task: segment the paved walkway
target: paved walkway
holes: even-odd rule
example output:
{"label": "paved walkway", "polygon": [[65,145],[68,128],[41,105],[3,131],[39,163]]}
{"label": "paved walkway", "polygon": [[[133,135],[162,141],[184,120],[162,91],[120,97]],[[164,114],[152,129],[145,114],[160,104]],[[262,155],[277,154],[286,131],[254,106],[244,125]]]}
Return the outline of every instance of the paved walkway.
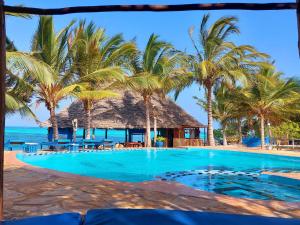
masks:
{"label": "paved walkway", "polygon": [[287,203],[276,201],[261,201],[245,199],[241,199],[199,191],[186,187],[180,184],[162,182],[160,181],[136,184],[110,181],[99,179],[85,177],[38,168],[27,165],[17,160],[14,152],[5,152],[5,178],[4,182],[5,190],[4,203],[6,219],[19,218],[38,215],[43,215],[66,212],[78,212],[85,213],[87,209],[96,208],[157,208],[210,211],[245,214],[251,214],[281,217],[295,217],[300,218],[300,203]]}

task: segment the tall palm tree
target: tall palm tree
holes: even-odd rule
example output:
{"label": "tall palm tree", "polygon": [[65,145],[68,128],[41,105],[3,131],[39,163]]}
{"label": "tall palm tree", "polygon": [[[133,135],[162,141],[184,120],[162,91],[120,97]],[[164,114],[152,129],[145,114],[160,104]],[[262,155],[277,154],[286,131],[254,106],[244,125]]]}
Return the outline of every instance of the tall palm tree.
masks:
{"label": "tall palm tree", "polygon": [[50,118],[53,130],[53,136],[54,140],[58,140],[58,127],[55,112],[59,102],[78,89],[78,84],[72,84],[72,81],[66,72],[68,64],[67,44],[70,28],[74,23],[73,21],[66,27],[57,33],[55,32],[53,18],[50,16],[40,16],[39,23],[32,42],[32,56],[39,61],[38,64],[33,67],[33,72],[28,73],[28,76],[32,77],[33,81],[34,92],[37,96],[37,104],[44,102],[46,107],[50,113]]}
{"label": "tall palm tree", "polygon": [[90,139],[91,113],[94,101],[99,99],[117,97],[118,95],[110,88],[114,82],[118,81],[121,82],[125,80],[125,73],[122,67],[124,62],[128,61],[128,57],[136,51],[134,43],[124,41],[122,35],[118,34],[110,38],[107,37],[104,29],[96,28],[93,22],[86,24],[85,21],[80,21],[78,27],[73,32],[69,39],[70,65],[71,63],[70,74],[77,82],[84,83],[84,90],[76,96],[82,101],[86,116],[86,122],[85,127],[86,135],[85,139]]}
{"label": "tall palm tree", "polygon": [[178,79],[180,73],[182,73],[181,69],[178,65],[181,59],[182,54],[174,49],[172,45],[164,41],[160,41],[158,35],[152,34],[149,39],[146,46],[145,50],[136,55],[130,67],[132,75],[128,78],[130,88],[135,91],[139,93],[143,97],[145,108],[145,125],[146,129],[145,138],[145,147],[151,147],[151,138],[150,134],[151,130],[150,121],[151,97],[155,94],[159,94],[163,97],[175,87],[179,84],[180,79]]}
{"label": "tall palm tree", "polygon": [[[223,145],[226,146],[227,144],[227,137],[226,133],[227,127],[229,122],[235,119],[237,114],[236,109],[236,105],[231,101],[229,92],[231,91],[223,84],[219,86],[221,87],[216,87],[214,91],[214,95],[215,97],[212,102],[212,115],[214,119],[220,122],[222,128],[223,138]],[[197,104],[199,105],[206,110],[207,110],[207,101],[204,100],[197,97],[193,97],[197,100]]]}
{"label": "tall palm tree", "polygon": [[212,106],[213,88],[216,84],[221,82],[230,83],[234,82],[238,79],[245,80],[245,76],[249,71],[250,69],[254,69],[255,65],[254,59],[258,57],[266,57],[266,55],[257,52],[252,46],[246,45],[237,46],[228,40],[234,34],[238,34],[240,31],[236,24],[238,19],[234,17],[222,17],[216,21],[208,28],[209,15],[205,15],[202,19],[198,36],[198,43],[193,36],[194,30],[192,27],[189,32],[196,54],[188,57],[188,61],[191,72],[185,76],[185,80],[177,90],[176,96],[186,87],[194,83],[201,85],[205,88],[206,92],[208,127],[208,144],[212,146],[215,145],[213,133],[213,121]]}
{"label": "tall palm tree", "polygon": [[300,112],[299,104],[298,104],[300,95],[299,94],[300,88],[299,84],[295,81],[291,79],[285,80],[281,78],[282,73],[276,71],[273,67],[269,66],[261,69],[256,76],[251,76],[248,86],[243,89],[239,91],[238,96],[236,100],[237,104],[241,105],[249,111],[253,115],[258,117],[260,124],[260,128],[261,146],[262,150],[265,146],[265,123],[268,121],[273,122],[278,122],[278,120],[282,120],[287,119],[296,114]]}

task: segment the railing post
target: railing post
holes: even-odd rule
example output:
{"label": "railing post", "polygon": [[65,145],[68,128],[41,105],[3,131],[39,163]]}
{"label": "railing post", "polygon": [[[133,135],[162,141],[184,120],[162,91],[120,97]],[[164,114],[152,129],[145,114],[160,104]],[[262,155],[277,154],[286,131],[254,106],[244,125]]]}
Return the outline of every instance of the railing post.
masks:
{"label": "railing post", "polygon": [[3,220],[3,204],[4,190],[3,186],[4,166],[4,143],[5,121],[5,92],[6,88],[5,86],[6,64],[6,41],[5,20],[5,14],[3,6],[4,6],[4,1],[0,0],[0,220]]}

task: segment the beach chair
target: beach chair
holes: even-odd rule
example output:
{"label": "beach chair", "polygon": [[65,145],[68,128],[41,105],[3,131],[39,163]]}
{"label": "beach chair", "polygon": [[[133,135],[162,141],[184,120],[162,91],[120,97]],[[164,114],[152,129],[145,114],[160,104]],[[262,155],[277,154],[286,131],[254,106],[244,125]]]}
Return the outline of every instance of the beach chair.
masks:
{"label": "beach chair", "polygon": [[24,144],[26,143],[24,141],[14,140],[8,140],[4,145],[6,149],[7,149],[11,151],[12,151],[14,147],[20,147],[20,149],[22,149]]}
{"label": "beach chair", "polygon": [[87,147],[87,149],[92,148],[90,149],[95,149],[96,144],[94,140],[88,139],[84,139],[80,142],[83,142],[81,143],[82,149],[86,149]]}
{"label": "beach chair", "polygon": [[57,140],[53,142],[42,142],[40,143],[41,147],[42,150],[44,146],[48,146],[50,150],[55,150],[59,148],[69,149],[69,148],[71,141],[67,139],[60,139],[62,140]]}
{"label": "beach chair", "polygon": [[115,145],[114,141],[113,141],[109,139],[105,139],[100,143],[100,147],[101,145],[102,149],[109,148],[113,149]]}
{"label": "beach chair", "polygon": [[23,146],[23,152],[28,153],[36,153],[38,149],[39,144],[37,143],[25,143]]}
{"label": "beach chair", "polygon": [[76,143],[70,143],[69,146],[69,151],[78,151],[79,149],[80,144]]}

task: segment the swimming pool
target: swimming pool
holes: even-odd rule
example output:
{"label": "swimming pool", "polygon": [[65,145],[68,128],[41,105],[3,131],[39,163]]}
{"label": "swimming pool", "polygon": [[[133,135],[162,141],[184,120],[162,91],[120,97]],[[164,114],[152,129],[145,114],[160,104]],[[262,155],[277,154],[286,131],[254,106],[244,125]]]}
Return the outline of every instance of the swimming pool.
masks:
{"label": "swimming pool", "polygon": [[285,201],[300,201],[300,181],[291,179],[265,175],[260,174],[264,171],[281,172],[290,172],[295,171],[300,172],[300,158],[274,155],[215,150],[193,149],[188,150],[180,149],[172,150],[145,150],[86,152],[76,153],[62,153],[42,155],[29,155],[17,154],[18,159],[32,165],[64,172],[94,177],[111,180],[131,182],[140,182],[156,180],[175,181],[197,189],[244,198],[249,198],[269,200],[273,199]]}

